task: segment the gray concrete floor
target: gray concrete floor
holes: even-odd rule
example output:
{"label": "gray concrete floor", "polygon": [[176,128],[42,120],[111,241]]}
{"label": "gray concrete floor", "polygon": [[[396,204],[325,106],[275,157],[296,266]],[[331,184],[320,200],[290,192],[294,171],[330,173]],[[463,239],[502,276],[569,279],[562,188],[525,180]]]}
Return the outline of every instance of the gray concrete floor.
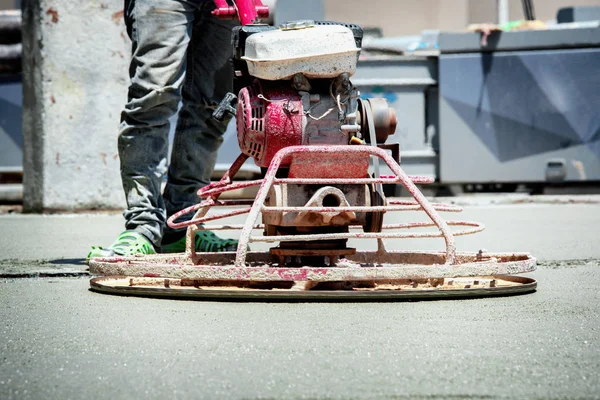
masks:
{"label": "gray concrete floor", "polygon": [[[453,200],[466,205],[463,215],[447,215],[447,219],[472,219],[486,223],[486,232],[459,239],[459,250],[530,251],[540,260],[539,270],[530,275],[538,279],[538,292],[523,296],[486,299],[392,303],[227,303],[116,297],[90,292],[83,259],[90,244],[109,244],[123,227],[119,214],[39,215],[0,215],[0,395],[0,399],[137,398],[275,399],[526,398],[586,399],[600,397],[600,248],[600,201],[548,201],[547,197],[531,204],[527,202],[468,198]],[[394,248],[440,249],[440,240],[391,241]],[[42,278],[17,278],[42,274]],[[401,215],[396,221],[406,220],[409,215]]]}

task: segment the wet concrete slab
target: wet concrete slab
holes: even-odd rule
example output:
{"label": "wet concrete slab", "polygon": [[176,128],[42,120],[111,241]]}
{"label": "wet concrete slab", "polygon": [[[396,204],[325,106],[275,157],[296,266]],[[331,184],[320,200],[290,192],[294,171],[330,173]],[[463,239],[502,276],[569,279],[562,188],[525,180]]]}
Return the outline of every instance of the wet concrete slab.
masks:
{"label": "wet concrete slab", "polygon": [[0,279],[0,317],[4,324],[0,336],[0,397],[20,399],[55,398],[119,398],[300,399],[495,398],[596,398],[600,392],[600,322],[599,264],[541,268],[534,274],[539,281],[538,291],[529,295],[488,299],[391,303],[227,303],[165,300],[110,296],[89,292],[86,278]]}
{"label": "wet concrete slab", "polygon": [[[86,270],[83,260],[91,244],[109,244],[122,229],[122,217],[119,213],[63,215],[0,215],[0,321],[0,399],[83,398],[334,399],[469,398],[600,398],[600,295],[598,289],[600,282],[600,204],[563,202],[493,204],[478,202],[464,205],[465,213],[446,217],[483,221],[487,228],[483,233],[457,239],[461,250],[529,251],[541,260],[537,271],[530,275],[538,280],[538,291],[524,296],[483,299],[392,303],[264,303],[180,301],[109,296],[90,292]],[[391,242],[396,248],[441,249],[441,239]],[[400,215],[395,222],[406,222],[408,215]]]}

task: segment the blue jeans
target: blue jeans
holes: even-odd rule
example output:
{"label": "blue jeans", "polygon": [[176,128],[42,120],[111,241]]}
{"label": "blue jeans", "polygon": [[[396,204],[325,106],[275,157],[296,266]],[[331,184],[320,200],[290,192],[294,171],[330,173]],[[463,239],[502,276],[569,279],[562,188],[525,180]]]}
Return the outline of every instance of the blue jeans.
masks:
{"label": "blue jeans", "polygon": [[[125,0],[125,21],[132,44],[132,58],[129,71],[131,80],[127,103],[122,113],[118,141],[122,182],[128,207],[124,213],[126,229],[136,231],[147,237],[155,246],[159,246],[163,236],[176,236],[166,225],[166,219],[175,212],[198,202],[197,190],[209,182],[228,121],[218,122],[211,117],[212,112],[227,92],[232,90],[232,69],[229,61],[232,55],[231,34],[234,22],[217,20],[210,13],[214,7],[213,1],[189,0]],[[170,164],[168,158],[169,119],[177,112],[180,100],[182,104],[176,128]],[[167,185],[162,195],[161,190],[162,177],[168,170]]]}

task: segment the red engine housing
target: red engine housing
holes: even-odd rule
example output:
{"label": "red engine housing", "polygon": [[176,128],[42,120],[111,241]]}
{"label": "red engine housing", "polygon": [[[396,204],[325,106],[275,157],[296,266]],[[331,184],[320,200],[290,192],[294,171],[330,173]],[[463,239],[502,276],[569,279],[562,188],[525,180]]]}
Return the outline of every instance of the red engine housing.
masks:
{"label": "red engine housing", "polygon": [[265,88],[258,80],[253,85],[243,88],[238,95],[237,116],[237,129],[238,141],[241,151],[255,160],[256,165],[267,168],[275,154],[284,147],[299,145],[303,145],[303,106],[300,96],[293,90],[280,87]]}

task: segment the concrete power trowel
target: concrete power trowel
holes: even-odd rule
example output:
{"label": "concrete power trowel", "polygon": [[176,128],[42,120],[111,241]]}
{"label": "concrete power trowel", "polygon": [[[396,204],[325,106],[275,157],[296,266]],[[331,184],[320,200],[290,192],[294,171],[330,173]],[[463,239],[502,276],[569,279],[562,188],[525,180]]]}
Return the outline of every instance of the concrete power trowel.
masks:
{"label": "concrete power trowel", "polygon": [[[430,203],[415,185],[432,183],[433,179],[407,175],[400,166],[399,144],[385,143],[396,128],[396,114],[383,98],[362,99],[350,79],[355,71],[362,39],[360,26],[324,21],[296,21],[277,27],[258,23],[259,18],[268,15],[268,8],[258,0],[236,1],[234,8],[222,0],[215,0],[216,8],[213,14],[222,18],[239,18],[241,25],[234,30],[234,82],[239,95],[228,94],[212,116],[219,119],[228,112],[236,115],[237,133],[241,154],[220,180],[199,190],[199,203],[172,216],[167,223],[174,228],[187,228],[187,250],[180,254],[161,254],[127,257],[94,258],[89,261],[90,273],[103,276],[91,279],[92,290],[111,294],[211,299],[312,300],[388,300],[492,296],[533,292],[536,287],[536,280],[513,275],[535,271],[536,261],[529,253],[457,252],[455,236],[472,234],[484,230],[482,223],[442,219],[439,212],[460,212],[459,206]],[[193,239],[198,229],[239,231],[239,245],[236,252],[214,253],[196,253]],[[445,250],[437,252],[391,251],[383,239],[440,238],[445,240]],[[263,179],[234,182],[235,175],[249,157],[263,170]],[[426,221],[385,224],[385,214],[408,211],[426,213]],[[218,199],[223,193],[254,186],[259,188],[254,200]],[[413,197],[409,200],[385,198],[382,185],[402,185]],[[377,242],[376,250],[364,251],[348,245],[352,243]],[[244,214],[247,218],[243,224],[213,222]],[[268,251],[250,251],[250,243],[272,244]],[[379,175],[379,162],[385,163],[394,175]]]}

